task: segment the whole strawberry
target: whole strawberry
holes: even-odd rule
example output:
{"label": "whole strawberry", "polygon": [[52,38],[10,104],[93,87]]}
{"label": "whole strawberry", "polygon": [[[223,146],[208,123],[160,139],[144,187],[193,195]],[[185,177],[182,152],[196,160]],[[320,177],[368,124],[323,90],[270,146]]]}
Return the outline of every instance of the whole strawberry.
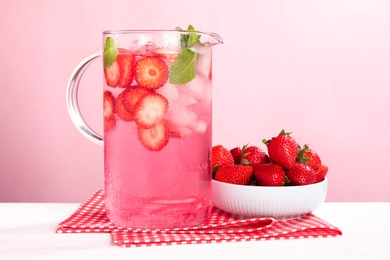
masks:
{"label": "whole strawberry", "polygon": [[242,150],[240,147],[236,147],[232,149],[231,148],[230,152],[234,160],[234,164],[240,165],[241,164]]}
{"label": "whole strawberry", "polygon": [[211,165],[213,169],[217,166],[228,165],[233,165],[234,163],[233,157],[229,151],[228,149],[221,145],[217,145],[212,147],[212,152]]}
{"label": "whole strawberry", "polygon": [[252,166],[240,165],[221,165],[217,171],[216,172],[215,176],[215,180],[232,184],[247,185],[251,183],[252,178],[253,174],[253,170]]}
{"label": "whole strawberry", "polygon": [[316,175],[315,173],[316,177],[316,178],[315,182],[320,182],[324,180],[325,176],[326,176],[328,171],[328,167],[324,165],[321,165],[316,171],[315,169]]}
{"label": "whole strawberry", "polygon": [[268,154],[271,161],[281,166],[286,169],[292,168],[295,164],[296,159],[298,151],[298,145],[294,138],[289,135],[292,133],[286,133],[283,129],[276,138],[275,136],[270,140],[263,139],[263,143],[267,145],[268,150]]}
{"label": "whole strawberry", "polygon": [[262,150],[258,147],[245,145],[241,148],[237,147],[231,150],[230,151],[234,159],[234,164],[250,165],[255,166],[253,165],[261,164],[269,162],[269,158],[267,154]]}
{"label": "whole strawberry", "polygon": [[302,163],[296,163],[292,168],[288,169],[286,173],[287,177],[292,185],[303,185],[312,184],[316,182],[316,172],[311,167],[306,165]]}
{"label": "whole strawberry", "polygon": [[305,144],[302,149],[298,144],[298,153],[296,161],[299,162],[300,162],[309,166],[315,170],[317,170],[320,168],[321,164],[321,160],[319,156],[316,152],[309,148],[307,144]]}
{"label": "whole strawberry", "polygon": [[261,164],[255,165],[253,169],[256,180],[258,185],[263,186],[283,186],[286,182],[285,173],[282,167],[276,164],[272,163],[267,163],[265,164]]}

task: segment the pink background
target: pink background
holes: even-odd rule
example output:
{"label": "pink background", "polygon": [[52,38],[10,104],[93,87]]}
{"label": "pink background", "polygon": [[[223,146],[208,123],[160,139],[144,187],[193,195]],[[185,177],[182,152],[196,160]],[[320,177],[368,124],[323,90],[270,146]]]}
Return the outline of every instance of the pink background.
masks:
{"label": "pink background", "polygon": [[[292,132],[299,143],[307,143],[321,155],[323,162],[330,167],[328,201],[390,201],[389,181],[390,137],[390,1],[353,0],[315,1],[219,1],[199,0],[192,3],[179,0],[153,1],[98,1],[2,0],[0,11],[0,80],[2,89],[0,107],[0,201],[17,201],[80,202],[103,185],[103,149],[85,139],[74,127],[67,113],[65,94],[68,79],[73,69],[79,61],[101,47],[102,31],[108,29],[170,29],[190,23],[200,30],[218,32],[226,42],[214,50],[214,76],[213,144],[223,144],[229,148],[247,143],[265,148],[261,140],[275,135],[283,128]],[[80,95],[81,108],[88,122],[98,131],[102,131],[102,73],[99,62],[90,67],[83,80]]]}

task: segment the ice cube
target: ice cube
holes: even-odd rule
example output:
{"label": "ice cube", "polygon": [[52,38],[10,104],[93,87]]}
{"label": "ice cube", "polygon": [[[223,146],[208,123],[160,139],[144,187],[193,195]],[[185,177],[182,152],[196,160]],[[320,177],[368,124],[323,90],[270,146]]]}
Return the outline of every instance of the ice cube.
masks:
{"label": "ice cube", "polygon": [[157,90],[156,92],[162,95],[166,98],[167,98],[168,102],[171,103],[175,102],[179,97],[179,95],[178,86],[172,84],[168,82],[167,83]]}
{"label": "ice cube", "polygon": [[179,88],[181,93],[180,94],[184,93],[191,96],[197,100],[197,102],[201,102],[206,105],[207,105],[211,104],[212,100],[212,85],[210,80],[209,79],[199,75],[197,75],[193,80]]}
{"label": "ice cube", "polygon": [[181,109],[179,109],[171,110],[171,119],[176,125],[183,126],[192,126],[197,119],[197,114],[191,111],[184,107]]}
{"label": "ice cube", "polygon": [[[157,49],[157,46],[152,42],[148,41],[141,45],[136,46],[133,50],[133,52],[137,55],[145,56],[150,55]],[[140,44],[140,42],[136,42],[139,44]]]}
{"label": "ice cube", "polygon": [[183,138],[192,134],[192,132],[193,132],[191,128],[186,126],[177,126],[176,130],[179,134],[180,138]]}
{"label": "ice cube", "polygon": [[180,103],[181,106],[185,107],[189,107],[194,105],[198,103],[199,103],[200,100],[198,98],[184,90],[183,92],[184,86],[180,86],[179,89],[179,97],[177,102]]}
{"label": "ice cube", "polygon": [[210,54],[212,49],[212,45],[207,43],[203,43],[205,44],[197,44],[191,47],[190,49],[196,53],[202,55],[208,55]]}
{"label": "ice cube", "polygon": [[153,53],[165,58],[165,59],[169,60],[173,62],[177,57],[178,53],[179,55],[179,50],[175,48],[176,49],[168,48],[158,48],[154,50]]}
{"label": "ice cube", "polygon": [[191,48],[191,49],[195,51],[197,53],[196,70],[197,74],[199,74],[207,78],[211,78],[212,55],[212,50],[211,46],[207,45],[201,46],[203,45],[196,45]]}
{"label": "ice cube", "polygon": [[206,89],[204,89],[210,85],[208,80],[207,80],[203,77],[199,75],[196,75],[194,79],[193,79],[189,82],[187,84],[183,85],[181,89],[183,92],[188,94],[199,100],[201,100],[205,97],[204,96]]}
{"label": "ice cube", "polygon": [[208,126],[207,122],[203,121],[204,120],[200,120],[196,122],[193,127],[194,131],[198,133],[205,133],[207,129]]}
{"label": "ice cube", "polygon": [[129,48],[130,50],[134,50],[134,49],[138,48],[139,44],[139,41],[138,40],[134,40],[130,42]]}

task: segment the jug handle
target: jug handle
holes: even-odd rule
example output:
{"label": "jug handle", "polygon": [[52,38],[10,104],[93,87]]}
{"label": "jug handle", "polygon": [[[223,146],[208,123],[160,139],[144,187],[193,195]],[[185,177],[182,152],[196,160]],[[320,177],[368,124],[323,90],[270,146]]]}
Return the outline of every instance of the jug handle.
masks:
{"label": "jug handle", "polygon": [[68,83],[66,96],[67,104],[68,111],[72,121],[81,134],[89,140],[99,145],[103,146],[104,142],[103,137],[92,129],[85,121],[80,112],[78,101],[78,92],[79,84],[83,74],[89,65],[94,61],[101,56],[100,51],[89,56],[80,62],[73,71],[71,75]]}

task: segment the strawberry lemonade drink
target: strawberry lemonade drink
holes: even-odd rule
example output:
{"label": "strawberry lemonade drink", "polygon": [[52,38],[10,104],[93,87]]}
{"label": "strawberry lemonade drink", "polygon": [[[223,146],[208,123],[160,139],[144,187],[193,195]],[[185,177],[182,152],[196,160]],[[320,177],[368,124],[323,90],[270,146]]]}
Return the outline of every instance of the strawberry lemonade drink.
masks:
{"label": "strawberry lemonade drink", "polygon": [[170,31],[162,33],[158,31],[137,32],[127,31],[116,32],[110,31],[104,33],[104,143],[105,165],[105,201],[109,219],[117,225],[135,228],[163,228],[182,227],[199,225],[207,218],[211,205],[211,177],[210,160],[212,128],[212,83],[211,57],[212,46],[217,42],[206,34],[198,33],[190,26],[187,31]]}

